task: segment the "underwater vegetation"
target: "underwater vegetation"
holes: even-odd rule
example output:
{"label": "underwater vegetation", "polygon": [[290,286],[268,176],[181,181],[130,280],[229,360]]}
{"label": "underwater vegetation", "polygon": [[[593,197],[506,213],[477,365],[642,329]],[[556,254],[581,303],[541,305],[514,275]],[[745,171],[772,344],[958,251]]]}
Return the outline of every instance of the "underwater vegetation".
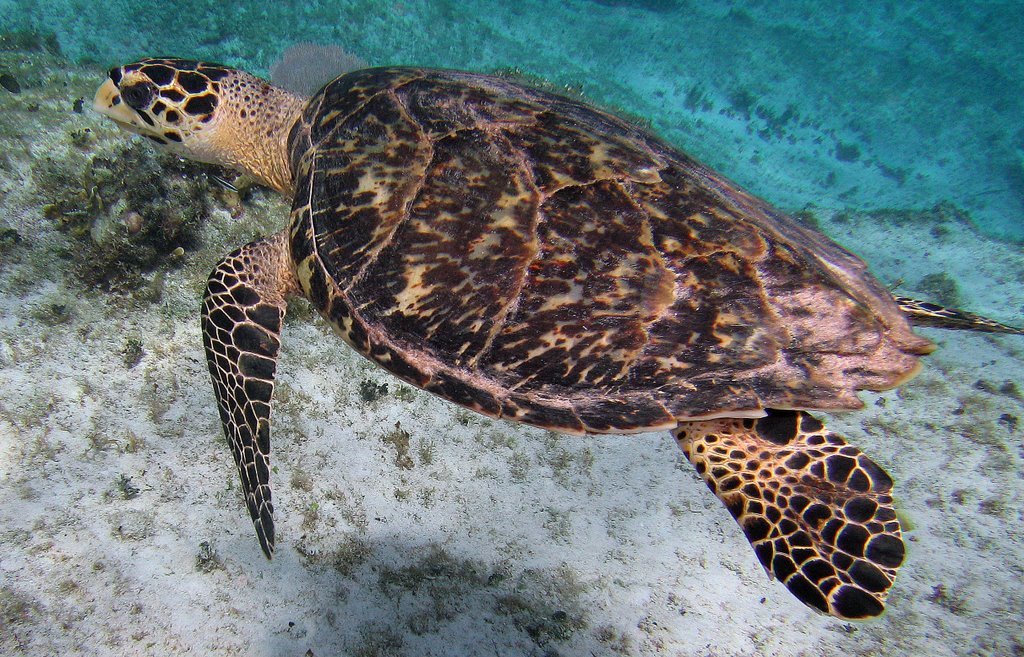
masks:
{"label": "underwater vegetation", "polygon": [[[121,292],[136,290],[146,282],[144,274],[179,260],[185,252],[198,247],[200,227],[209,218],[211,182],[206,173],[207,167],[158,153],[136,139],[112,153],[92,155],[83,163],[47,159],[35,162],[34,173],[41,189],[48,193],[50,201],[42,207],[45,217],[75,239],[65,255],[72,261],[75,273],[86,287]],[[88,133],[75,133],[85,147],[89,140]]]}
{"label": "underwater vegetation", "polygon": [[277,61],[270,67],[270,80],[276,85],[303,96],[310,96],[327,83],[346,72],[366,67],[367,61],[337,46],[329,46],[311,43],[298,43],[287,49]]}
{"label": "underwater vegetation", "polygon": [[26,30],[15,30],[0,34],[0,52],[44,52],[53,55],[60,55],[61,51],[56,34]]}
{"label": "underwater vegetation", "polygon": [[645,11],[661,13],[671,11],[678,8],[682,4],[682,0],[591,0],[594,4],[609,7],[618,7],[640,9]]}

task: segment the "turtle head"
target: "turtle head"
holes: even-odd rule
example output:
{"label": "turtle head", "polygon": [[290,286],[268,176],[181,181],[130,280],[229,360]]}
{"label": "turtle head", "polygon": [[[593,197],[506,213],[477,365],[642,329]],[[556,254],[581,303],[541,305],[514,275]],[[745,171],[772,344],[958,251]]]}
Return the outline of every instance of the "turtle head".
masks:
{"label": "turtle head", "polygon": [[288,132],[301,113],[303,100],[250,74],[223,65],[180,59],[146,59],[111,69],[94,97],[94,109],[126,130],[144,136],[160,147],[190,159],[228,166],[252,175],[279,191],[289,192],[292,178],[287,153]]}

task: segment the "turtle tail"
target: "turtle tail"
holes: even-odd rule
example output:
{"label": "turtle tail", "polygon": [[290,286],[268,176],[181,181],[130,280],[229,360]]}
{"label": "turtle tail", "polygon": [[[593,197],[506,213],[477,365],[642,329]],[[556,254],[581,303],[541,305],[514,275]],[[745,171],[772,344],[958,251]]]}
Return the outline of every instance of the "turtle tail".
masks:
{"label": "turtle tail", "polygon": [[900,527],[890,494],[893,481],[876,463],[838,436],[826,430],[820,420],[800,411],[768,411],[768,416],[757,419],[723,419],[682,423],[673,433],[684,452],[710,488],[719,497],[742,528],[769,576],[779,579],[802,602],[825,613],[844,619],[862,619],[882,614],[886,595],[905,556]]}
{"label": "turtle tail", "polygon": [[270,477],[270,417],[275,375],[280,345],[280,332],[286,308],[286,297],[298,289],[288,263],[287,236],[281,233],[272,237],[250,243],[225,257],[211,273],[202,306],[202,329],[206,353],[223,428],[240,475],[242,493],[263,551],[269,559],[274,551],[274,527]]}
{"label": "turtle tail", "polygon": [[932,303],[898,295],[893,297],[900,308],[908,317],[913,325],[919,326],[993,333],[998,333],[1024,335],[1024,329],[1003,324],[976,314],[956,309],[948,308]]}

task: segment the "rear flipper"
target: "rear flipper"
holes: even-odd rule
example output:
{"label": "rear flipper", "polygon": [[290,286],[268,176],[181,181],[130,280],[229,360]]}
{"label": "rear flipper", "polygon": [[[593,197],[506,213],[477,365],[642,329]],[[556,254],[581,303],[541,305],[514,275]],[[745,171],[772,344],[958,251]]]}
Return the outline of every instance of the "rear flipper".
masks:
{"label": "rear flipper", "polygon": [[679,444],[708,485],[724,503],[740,525],[768,573],[783,582],[803,603],[841,619],[860,619],[879,615],[884,609],[884,600],[905,555],[901,532],[890,494],[893,481],[879,466],[840,437],[827,431],[821,422],[805,412],[771,411],[761,419],[724,419],[683,423],[673,432]]}

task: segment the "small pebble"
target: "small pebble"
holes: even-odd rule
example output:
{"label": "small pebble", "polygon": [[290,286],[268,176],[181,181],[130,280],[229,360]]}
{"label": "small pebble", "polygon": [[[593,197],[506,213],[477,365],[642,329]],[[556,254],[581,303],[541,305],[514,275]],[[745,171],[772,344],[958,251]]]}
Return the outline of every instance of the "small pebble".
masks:
{"label": "small pebble", "polygon": [[123,222],[129,235],[135,235],[140,231],[143,225],[143,218],[139,213],[132,211],[128,211],[123,216]]}

